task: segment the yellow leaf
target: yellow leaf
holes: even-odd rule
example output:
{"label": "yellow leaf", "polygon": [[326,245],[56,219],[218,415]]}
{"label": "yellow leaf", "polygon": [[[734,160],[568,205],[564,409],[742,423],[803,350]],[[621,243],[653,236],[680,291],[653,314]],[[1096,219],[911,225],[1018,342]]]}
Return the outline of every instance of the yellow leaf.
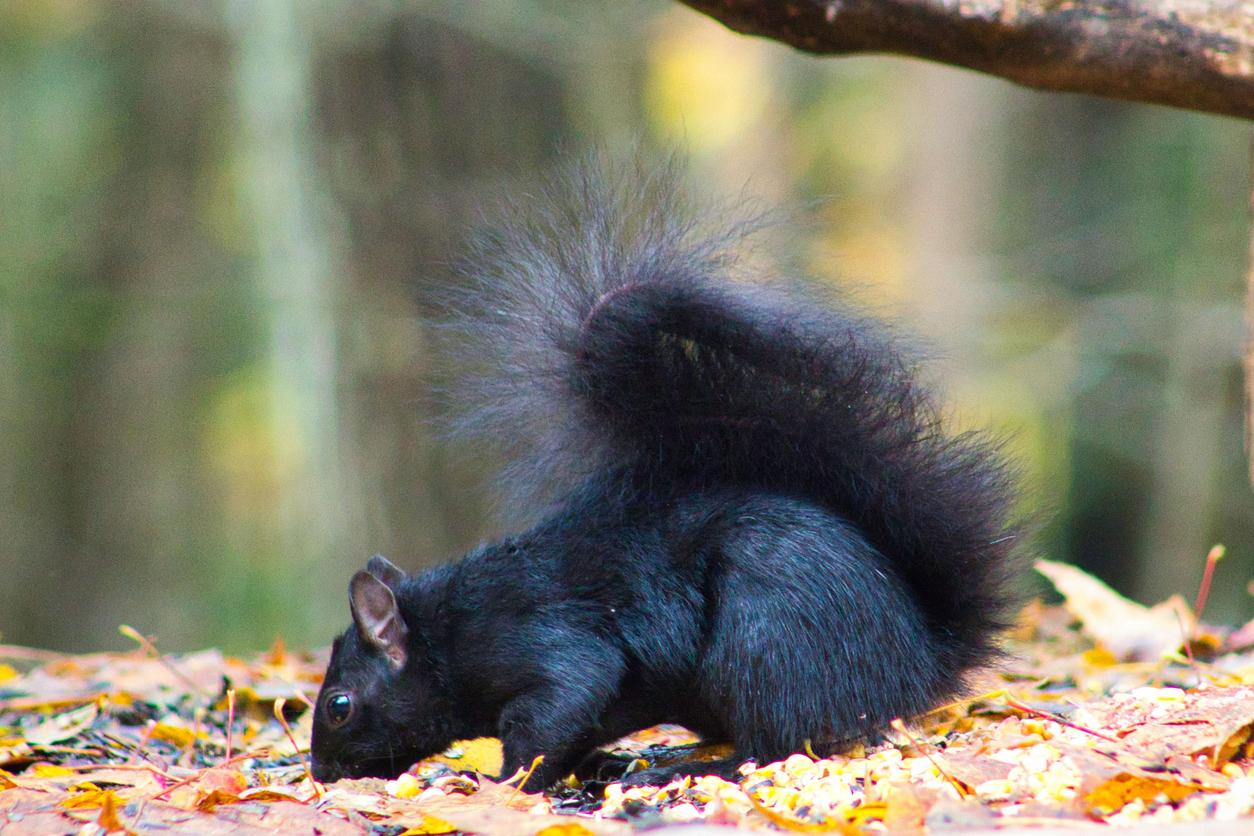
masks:
{"label": "yellow leaf", "polygon": [[107,833],[118,831],[131,832],[120,819],[118,812],[118,798],[114,793],[106,791],[102,799],[100,815],[97,820],[97,825]]}
{"label": "yellow leaf", "polygon": [[581,824],[572,822],[552,825],[546,827],[536,832],[535,836],[595,836],[593,831]]}
{"label": "yellow leaf", "polygon": [[851,823],[837,819],[819,823],[795,819],[777,812],[764,804],[750,792],[746,796],[755,810],[781,829],[794,832],[824,833],[833,832],[839,833],[845,836],[862,836],[862,831]]}
{"label": "yellow leaf", "polygon": [[36,763],[31,767],[30,772],[36,777],[44,778],[55,777],[62,777],[76,774],[73,770],[57,765],[46,763]]}
{"label": "yellow leaf", "polygon": [[428,760],[444,764],[459,771],[472,771],[487,775],[499,775],[503,764],[503,755],[500,741],[494,738],[478,738],[471,740],[455,742],[444,754],[428,759]]}
{"label": "yellow leaf", "polygon": [[20,675],[18,671],[10,665],[6,663],[0,663],[0,682],[7,681],[16,678]]}
{"label": "yellow leaf", "polygon": [[190,729],[166,723],[157,723],[151,731],[150,738],[170,743],[180,748],[185,748],[191,745],[196,737],[195,732]]}
{"label": "yellow leaf", "polygon": [[443,819],[429,815],[424,815],[422,822],[418,825],[410,827],[401,833],[400,836],[425,836],[429,834],[445,834],[457,831],[457,826]]}
{"label": "yellow leaf", "polygon": [[69,797],[60,802],[60,806],[67,809],[84,809],[99,808],[109,803],[115,803],[119,800],[113,790],[101,790],[90,784],[85,784],[84,787],[90,788]]}
{"label": "yellow leaf", "polygon": [[883,821],[886,815],[888,805],[884,802],[867,802],[847,811],[847,817],[852,824],[860,826],[864,825],[870,821]]}
{"label": "yellow leaf", "polygon": [[1099,643],[1096,646],[1086,651],[1082,654],[1082,658],[1088,664],[1100,668],[1110,667],[1118,663],[1118,659],[1109,650]]}
{"label": "yellow leaf", "polygon": [[1198,787],[1186,785],[1173,780],[1150,778],[1125,774],[1120,774],[1096,787],[1084,799],[1089,810],[1098,815],[1108,815],[1120,809],[1126,804],[1138,799],[1147,803],[1151,802],[1161,795],[1165,796],[1170,802],[1178,802],[1198,791]]}

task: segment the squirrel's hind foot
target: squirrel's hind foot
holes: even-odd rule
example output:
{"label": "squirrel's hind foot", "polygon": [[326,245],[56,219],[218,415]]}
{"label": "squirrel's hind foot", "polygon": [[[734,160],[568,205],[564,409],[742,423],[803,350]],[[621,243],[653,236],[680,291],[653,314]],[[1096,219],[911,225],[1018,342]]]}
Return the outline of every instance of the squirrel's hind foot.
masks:
{"label": "squirrel's hind foot", "polygon": [[745,760],[736,756],[722,759],[699,761],[687,761],[639,770],[625,775],[621,780],[623,787],[638,786],[664,786],[677,777],[687,776],[696,777],[711,775],[733,782],[738,782],[741,777],[738,769]]}

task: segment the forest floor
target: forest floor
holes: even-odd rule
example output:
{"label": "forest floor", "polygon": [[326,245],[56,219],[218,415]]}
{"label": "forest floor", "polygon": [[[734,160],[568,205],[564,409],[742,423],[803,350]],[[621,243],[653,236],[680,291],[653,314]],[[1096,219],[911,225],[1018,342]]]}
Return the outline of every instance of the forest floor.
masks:
{"label": "forest floor", "polygon": [[[165,656],[135,631],[123,628],[139,645],[132,653],[68,655],[0,645],[0,833],[223,833],[420,834],[465,833],[573,836],[702,823],[707,826],[680,831],[695,836],[720,826],[752,830],[851,833],[1035,828],[1049,833],[1123,826],[1139,831],[1193,821],[1183,832],[1254,833],[1254,621],[1237,630],[1206,626],[1177,598],[1149,609],[1128,601],[1071,567],[1043,562],[1039,567],[1066,598],[1062,606],[1029,605],[1001,670],[987,674],[984,693],[893,729],[881,744],[822,760],[799,753],[779,764],[745,764],[739,783],[716,778],[682,779],[662,789],[627,788],[609,781],[569,782],[541,795],[484,777],[500,770],[500,747],[492,740],[467,741],[393,780],[345,780],[327,786],[313,782],[306,767],[313,699],[325,664],[325,653],[295,653],[278,644],[253,660],[229,658],[216,651]],[[691,754],[692,738],[681,728],[659,727],[620,742],[608,763],[627,769]]]}

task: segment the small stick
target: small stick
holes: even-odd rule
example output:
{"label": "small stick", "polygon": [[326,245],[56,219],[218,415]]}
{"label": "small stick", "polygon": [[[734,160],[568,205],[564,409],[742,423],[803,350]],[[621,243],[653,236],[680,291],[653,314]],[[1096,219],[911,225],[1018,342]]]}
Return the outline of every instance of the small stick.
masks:
{"label": "small stick", "polygon": [[204,707],[199,706],[194,709],[194,720],[193,733],[192,737],[184,751],[179,755],[179,763],[194,764],[195,755],[198,742],[202,733],[202,724],[205,711]]}
{"label": "small stick", "polygon": [[150,720],[146,725],[144,730],[137,744],[132,752],[130,761],[139,760],[147,760],[144,750],[150,741],[153,734],[154,734],[158,724],[156,720]]}
{"label": "small stick", "polygon": [[205,692],[201,687],[182,672],[160,653],[152,641],[128,625],[123,624],[118,627],[119,633],[137,642],[142,648],[193,692],[206,699],[212,699],[212,695]]}
{"label": "small stick", "polygon": [[1180,632],[1182,636],[1184,649],[1190,666],[1195,675],[1196,682],[1194,687],[1200,687],[1202,683],[1202,676],[1193,654],[1191,646],[1191,639],[1186,629],[1182,618],[1177,609],[1173,608],[1173,613],[1177,621]]}
{"label": "small stick", "polygon": [[1017,701],[1007,694],[1005,697],[1007,705],[1020,711],[1056,722],[1066,727],[1089,734],[1113,743],[1120,744],[1119,740],[1092,729],[1073,723],[1054,713],[1034,709]]}
{"label": "small stick", "polygon": [[41,709],[56,711],[77,706],[83,706],[89,703],[108,698],[110,692],[102,691],[94,694],[49,700],[38,697],[26,697],[0,700],[0,711],[27,711]]}
{"label": "small stick", "polygon": [[149,763],[113,764],[101,763],[97,764],[58,765],[63,768],[77,772],[89,772],[95,770],[146,771],[171,781],[181,780],[179,778]]}
{"label": "small stick", "polygon": [[972,703],[993,699],[1004,699],[1009,697],[1007,690],[1003,688],[966,698],[961,699],[939,706],[928,711],[921,716],[926,717],[934,714],[938,714],[947,710],[963,706],[969,707]]}
{"label": "small stick", "polygon": [[[283,715],[283,708],[286,702],[286,698],[280,697],[275,700],[273,712],[276,718],[283,729],[296,754],[300,754],[301,750],[296,741],[288,723]],[[320,800],[322,793],[319,784],[313,777],[310,764],[310,758],[306,757],[301,759],[306,774],[316,795]]]}
{"label": "small stick", "polygon": [[[158,800],[174,790],[194,783],[202,778],[207,769],[199,769],[194,774],[167,787],[160,792],[150,797],[153,800]],[[262,757],[269,754],[267,750],[257,750],[257,751],[242,753],[222,763],[218,768],[226,767],[236,762],[247,760],[251,758]]]}
{"label": "small stick", "polygon": [[938,771],[957,791],[960,799],[965,799],[972,793],[948,773],[944,769],[924,746],[910,734],[901,718],[896,718],[890,722],[890,726],[896,731],[906,737],[908,741],[926,757]]}
{"label": "small stick", "polygon": [[521,778],[514,792],[505,803],[509,807],[521,792],[523,787],[531,777],[534,772],[544,759],[544,754],[539,754],[532,762],[530,766],[524,774],[521,769],[505,783],[509,783],[519,778],[521,773]]}
{"label": "small stick", "polygon": [[1220,544],[1216,544],[1210,550],[1207,555],[1204,573],[1194,607],[1195,621],[1195,631],[1196,624],[1200,624],[1209,593],[1215,566],[1226,554],[1226,548]]}
{"label": "small stick", "polygon": [[226,743],[225,760],[230,761],[232,756],[233,740],[233,727],[235,712],[235,689],[228,689],[226,693],[228,706],[228,713],[226,735]]}
{"label": "small stick", "polygon": [[1018,711],[1053,721],[1063,726],[1095,736],[1113,743],[1120,743],[1120,741],[1095,730],[1073,723],[1056,714],[1032,708],[1018,701],[1004,688],[967,699],[954,702],[934,709],[923,716],[927,716],[952,707],[988,699],[1001,699],[1010,707]]}

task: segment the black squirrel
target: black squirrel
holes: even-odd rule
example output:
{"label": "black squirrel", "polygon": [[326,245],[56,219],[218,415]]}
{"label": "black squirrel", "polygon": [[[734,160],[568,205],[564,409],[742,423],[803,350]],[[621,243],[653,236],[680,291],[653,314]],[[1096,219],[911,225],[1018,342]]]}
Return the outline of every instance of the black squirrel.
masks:
{"label": "black squirrel", "polygon": [[1016,536],[1010,517],[1013,481],[996,445],[980,433],[946,434],[935,397],[916,378],[916,365],[882,324],[811,292],[737,280],[737,255],[751,223],[705,232],[670,170],[647,172],[585,166],[511,211],[472,247],[456,333],[468,338],[457,353],[480,371],[470,423],[507,447],[527,446],[506,476],[542,518],[532,528],[412,577],[378,557],[350,581],[351,627],[337,640],[315,710],[311,758],[316,779],[394,775],[457,740],[491,735],[502,739],[506,777],[544,757],[527,786],[540,789],[567,775],[599,746],[656,723],[678,723],[709,739],[734,743],[734,758],[644,770],[629,779],[659,784],[678,774],[732,774],[744,759],[769,762],[807,748],[830,752],[883,731],[894,718],[916,716],[961,693],[968,674],[994,657],[1013,602],[1007,588]]}

